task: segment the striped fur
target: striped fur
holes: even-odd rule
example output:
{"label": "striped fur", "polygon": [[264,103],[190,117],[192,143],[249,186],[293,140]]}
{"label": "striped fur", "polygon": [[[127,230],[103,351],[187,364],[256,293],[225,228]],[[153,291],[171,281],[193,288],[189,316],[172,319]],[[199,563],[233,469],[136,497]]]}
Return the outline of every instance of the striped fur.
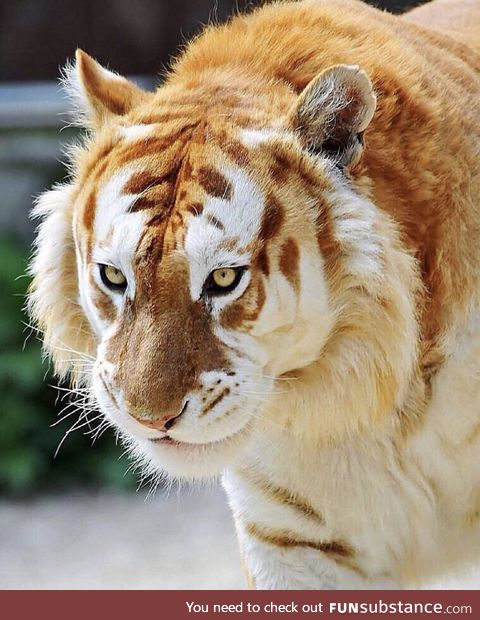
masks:
{"label": "striped fur", "polygon": [[[120,431],[134,455],[152,470],[184,478],[222,475],[237,527],[248,583],[257,588],[384,588],[421,582],[476,558],[480,549],[480,57],[463,42],[458,28],[449,20],[449,36],[443,33],[444,15],[453,0],[437,0],[401,19],[350,0],[277,2],[223,25],[208,28],[178,59],[165,82],[155,93],[146,93],[80,51],[65,80],[80,108],[81,122],[90,128],[84,144],[72,153],[72,183],[45,193],[36,208],[43,220],[31,269],[35,277],[29,303],[59,374],[89,386],[101,410]],[[222,294],[211,283],[216,269],[235,269],[235,285]],[[126,278],[123,290],[108,288],[100,265],[113,265]],[[464,24],[478,0],[460,0],[451,14]],[[479,36],[472,21],[465,43]],[[85,355],[94,356],[93,370],[84,364]]]}

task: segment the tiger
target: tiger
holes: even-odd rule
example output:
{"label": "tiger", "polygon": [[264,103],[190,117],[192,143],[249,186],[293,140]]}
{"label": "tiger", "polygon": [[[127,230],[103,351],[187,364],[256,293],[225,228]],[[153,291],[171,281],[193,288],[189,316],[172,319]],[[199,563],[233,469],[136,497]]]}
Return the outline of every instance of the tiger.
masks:
{"label": "tiger", "polygon": [[148,473],[189,481],[221,477],[233,516],[248,587],[259,589],[363,589],[412,588],[468,567],[479,558],[480,543],[480,2],[476,0],[437,0],[398,16],[356,0],[281,0],[233,16],[223,24],[210,24],[186,46],[156,90],[149,93],[79,50],[63,76],[85,138],[71,148],[68,179],[40,196],[33,215],[40,219],[32,263],[29,308],[59,377],[83,388]]}

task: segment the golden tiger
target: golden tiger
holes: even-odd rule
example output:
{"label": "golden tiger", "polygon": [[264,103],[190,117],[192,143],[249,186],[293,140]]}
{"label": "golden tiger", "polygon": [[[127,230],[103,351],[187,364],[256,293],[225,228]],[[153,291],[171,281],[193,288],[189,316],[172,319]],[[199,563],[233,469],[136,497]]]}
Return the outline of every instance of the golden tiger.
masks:
{"label": "golden tiger", "polygon": [[32,265],[31,310],[60,376],[70,373],[74,384],[87,386],[101,410],[149,470],[189,479],[223,474],[249,584],[260,589],[390,588],[415,586],[479,558],[480,538],[480,1],[436,0],[399,18],[353,0],[278,1],[207,29],[186,48],[161,86],[151,94],[98,64],[81,50],[65,81],[77,104],[79,120],[88,130],[84,143],[71,151],[71,181],[42,195],[35,211],[42,218]]}

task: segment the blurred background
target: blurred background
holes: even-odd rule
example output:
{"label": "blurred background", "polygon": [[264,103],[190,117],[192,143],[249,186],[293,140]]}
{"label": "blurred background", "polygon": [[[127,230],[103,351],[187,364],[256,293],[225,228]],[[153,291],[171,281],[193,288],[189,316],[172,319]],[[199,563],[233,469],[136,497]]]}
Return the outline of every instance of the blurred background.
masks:
{"label": "blurred background", "polygon": [[[138,482],[110,431],[97,438],[92,449],[92,429],[84,428],[69,432],[77,416],[66,391],[52,387],[56,383],[46,362],[42,363],[40,344],[27,325],[22,309],[29,278],[24,276],[35,227],[29,216],[34,197],[65,176],[63,151],[79,131],[68,127],[68,106],[58,86],[59,69],[80,46],[100,61],[150,89],[161,81],[160,75],[180,46],[207,23],[224,19],[235,11],[254,7],[261,2],[242,0],[102,0],[0,0],[0,457],[0,588],[237,588],[244,587],[234,533],[224,497],[218,488],[168,492],[161,488],[147,500],[148,484],[136,493]],[[420,2],[376,1],[375,5],[399,12]]]}

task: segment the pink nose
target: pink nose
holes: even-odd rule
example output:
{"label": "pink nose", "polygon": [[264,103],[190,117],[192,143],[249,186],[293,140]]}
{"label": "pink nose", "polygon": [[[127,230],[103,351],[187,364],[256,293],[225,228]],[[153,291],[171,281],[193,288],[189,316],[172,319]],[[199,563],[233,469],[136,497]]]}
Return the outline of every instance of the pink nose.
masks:
{"label": "pink nose", "polygon": [[187,407],[188,400],[183,407],[178,413],[174,414],[167,414],[162,417],[153,419],[146,419],[136,418],[138,422],[147,427],[152,429],[159,430],[165,432],[172,428],[178,418],[183,414]]}

